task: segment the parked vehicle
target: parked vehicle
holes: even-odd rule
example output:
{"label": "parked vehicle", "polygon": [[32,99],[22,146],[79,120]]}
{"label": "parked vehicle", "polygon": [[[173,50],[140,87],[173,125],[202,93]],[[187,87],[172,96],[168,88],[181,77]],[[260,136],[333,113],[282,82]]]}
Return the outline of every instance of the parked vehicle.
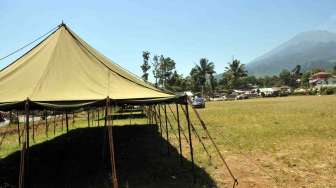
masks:
{"label": "parked vehicle", "polygon": [[205,108],[205,99],[202,97],[195,97],[192,103],[192,106],[196,108]]}

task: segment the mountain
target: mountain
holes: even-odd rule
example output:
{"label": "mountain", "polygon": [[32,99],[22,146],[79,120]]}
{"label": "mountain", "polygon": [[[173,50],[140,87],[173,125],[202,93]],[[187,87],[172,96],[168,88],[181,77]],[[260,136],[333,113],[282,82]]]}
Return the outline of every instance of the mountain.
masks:
{"label": "mountain", "polygon": [[308,70],[315,68],[332,69],[336,64],[336,33],[325,31],[307,31],[309,32],[304,32],[297,35],[288,41],[284,43],[265,54],[257,58],[246,65],[246,67],[249,73],[250,74],[258,76],[279,74],[280,71],[284,69],[292,70],[296,65],[301,65],[303,71]]}

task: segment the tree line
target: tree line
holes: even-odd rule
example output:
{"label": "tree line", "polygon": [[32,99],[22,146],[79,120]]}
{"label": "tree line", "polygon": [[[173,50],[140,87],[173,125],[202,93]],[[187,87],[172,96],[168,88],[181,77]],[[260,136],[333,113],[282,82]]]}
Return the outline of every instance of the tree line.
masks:
{"label": "tree line", "polygon": [[[172,58],[161,55],[155,55],[151,56],[150,52],[144,50],[142,55],[143,59],[143,63],[141,67],[143,73],[142,78],[145,82],[148,82],[149,73],[151,72],[154,78],[154,86],[177,92],[188,91],[198,92],[204,95],[212,96],[214,93],[229,92],[235,89],[249,89],[253,87],[272,87],[285,85],[294,88],[302,87],[306,88],[309,87],[309,78],[315,73],[324,70],[320,69],[315,69],[303,72],[300,65],[295,66],[292,70],[283,69],[278,75],[257,77],[253,75],[249,75],[245,67],[238,59],[233,59],[223,71],[224,73],[215,76],[215,63],[206,58],[200,58],[199,62],[191,69],[189,75],[184,76],[184,75],[178,73],[176,69],[176,63]],[[333,70],[334,74],[336,74],[336,65]]]}

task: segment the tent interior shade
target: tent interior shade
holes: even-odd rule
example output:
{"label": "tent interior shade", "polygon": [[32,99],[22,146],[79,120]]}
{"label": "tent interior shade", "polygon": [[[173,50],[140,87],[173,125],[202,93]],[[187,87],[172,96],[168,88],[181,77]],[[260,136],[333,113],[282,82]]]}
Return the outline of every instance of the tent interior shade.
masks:
{"label": "tent interior shade", "polygon": [[117,100],[121,101],[134,100],[140,101],[153,100],[165,100],[170,101],[179,97],[169,92],[164,91],[153,86],[143,81],[139,78],[113,62],[93,48],[68,28],[65,24],[61,24],[58,28],[37,45],[21,57],[5,68],[0,73],[0,103],[3,106],[24,101],[28,99],[33,102],[51,103],[64,102],[68,104],[72,102],[85,101],[97,101],[105,99],[109,97],[112,101]]}

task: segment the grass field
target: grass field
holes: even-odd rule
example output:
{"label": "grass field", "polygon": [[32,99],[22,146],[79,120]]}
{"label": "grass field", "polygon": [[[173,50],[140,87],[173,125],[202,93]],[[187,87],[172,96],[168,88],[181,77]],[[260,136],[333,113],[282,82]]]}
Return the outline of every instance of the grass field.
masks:
{"label": "grass field", "polygon": [[[269,98],[234,101],[208,102],[205,109],[197,109],[207,126],[209,131],[240,182],[239,187],[336,187],[336,96],[301,96],[297,97]],[[232,181],[226,169],[219,159],[194,114],[191,111],[191,119],[212,157],[211,161],[201,145],[193,135],[193,140],[196,165],[207,173],[216,183],[218,187],[232,187]],[[16,135],[10,135],[4,142],[0,152],[0,157],[4,157],[18,149]],[[170,142],[178,151],[178,141],[173,133],[177,134],[176,130],[169,129]],[[183,154],[186,159],[190,159],[188,143],[183,138]],[[42,125],[39,131],[38,144],[47,139]],[[77,120],[75,127],[87,127],[84,114],[81,120]],[[143,124],[148,121],[144,119],[133,119],[131,124]],[[130,124],[129,120],[117,120],[114,124],[119,125]],[[185,134],[187,134],[184,117],[182,121]],[[172,124],[174,119],[171,113],[167,113]],[[56,135],[62,134],[59,126],[56,130]],[[51,127],[49,135],[53,135]]]}
{"label": "grass field", "polygon": [[[240,180],[243,187],[270,187],[274,186],[283,187],[336,187],[336,96],[308,96],[306,97],[292,97],[257,99],[240,101],[220,102],[207,103],[207,108],[199,110],[211,133],[221,149],[226,156],[233,170]],[[226,185],[228,177],[223,168],[216,169],[211,166],[207,166],[206,171],[213,175],[219,185]],[[261,169],[256,167],[257,164]]]}

